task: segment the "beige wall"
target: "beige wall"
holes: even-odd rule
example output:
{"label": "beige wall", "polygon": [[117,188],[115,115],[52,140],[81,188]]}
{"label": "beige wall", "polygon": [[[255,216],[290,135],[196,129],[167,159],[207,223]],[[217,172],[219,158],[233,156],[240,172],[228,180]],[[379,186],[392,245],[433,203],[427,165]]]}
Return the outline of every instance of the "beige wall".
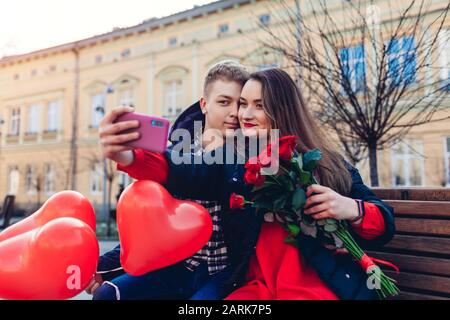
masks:
{"label": "beige wall", "polygon": [[[78,131],[78,159],[77,190],[87,196],[95,203],[102,203],[102,193],[90,193],[91,159],[100,159],[96,128],[91,128],[92,120],[91,101],[92,95],[104,93],[109,85],[115,92],[106,95],[106,110],[119,104],[121,92],[131,89],[133,102],[139,112],[164,116],[164,85],[174,80],[181,80],[182,84],[178,103],[179,107],[186,107],[199,98],[202,90],[202,80],[210,65],[222,59],[236,59],[249,66],[251,70],[256,70],[259,64],[279,63],[283,67],[286,62],[275,55],[266,55],[257,40],[266,35],[260,30],[255,29],[257,17],[272,10],[278,13],[271,15],[271,23],[275,25],[281,10],[271,1],[254,1],[248,4],[191,19],[151,31],[136,33],[115,39],[113,35],[107,40],[81,49],[80,56]],[[55,192],[68,187],[67,174],[69,167],[69,159],[75,75],[75,54],[69,50],[50,54],[45,57],[18,59],[10,63],[0,63],[0,115],[6,122],[0,127],[1,137],[0,160],[0,200],[7,193],[9,167],[17,166],[20,173],[20,184],[17,202],[23,207],[31,208],[37,201],[37,195],[25,192],[26,167],[31,164],[42,170],[45,163],[51,163],[57,168]],[[412,131],[411,136],[423,140],[425,157],[424,162],[425,175],[424,186],[441,186],[444,179],[444,138],[450,135],[450,121],[438,124],[425,125]],[[59,127],[56,133],[43,133],[47,125],[47,105],[49,101],[58,101],[61,107],[58,121]],[[40,127],[36,136],[26,135],[29,107],[34,104],[42,105]],[[391,152],[387,150],[380,153],[379,162],[380,179],[383,186],[391,186]],[[19,137],[8,137],[11,108],[21,108],[21,127]],[[229,34],[218,36],[218,26],[224,23],[229,23]],[[177,37],[177,44],[171,48],[168,41],[172,37]],[[121,53],[126,49],[130,50],[129,56],[122,58]],[[367,167],[362,163],[362,171],[367,177]],[[43,193],[41,197],[43,202],[50,195]],[[442,6],[446,1],[435,1],[437,6]],[[113,190],[113,197],[117,191],[117,178]],[[101,62],[96,63],[97,56],[101,56]],[[304,18],[308,18],[306,5]]]}

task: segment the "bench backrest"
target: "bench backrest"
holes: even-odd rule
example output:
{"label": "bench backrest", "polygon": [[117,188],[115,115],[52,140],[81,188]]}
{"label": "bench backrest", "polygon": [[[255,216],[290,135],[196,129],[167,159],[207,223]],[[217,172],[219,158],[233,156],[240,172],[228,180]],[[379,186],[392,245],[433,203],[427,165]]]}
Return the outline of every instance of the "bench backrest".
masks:
{"label": "bench backrest", "polygon": [[369,255],[392,262],[400,268],[400,274],[384,269],[386,273],[397,280],[401,293],[396,299],[450,299],[450,189],[374,189],[375,194],[394,208],[396,220],[396,233],[392,241],[387,244],[382,250],[376,252],[370,251]]}

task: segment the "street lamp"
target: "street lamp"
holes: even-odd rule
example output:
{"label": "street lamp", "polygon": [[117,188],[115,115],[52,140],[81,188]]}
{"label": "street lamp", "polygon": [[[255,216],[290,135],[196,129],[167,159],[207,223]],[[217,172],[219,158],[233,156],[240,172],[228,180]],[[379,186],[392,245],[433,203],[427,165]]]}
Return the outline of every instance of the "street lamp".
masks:
{"label": "street lamp", "polygon": [[[111,226],[110,228],[111,220],[111,213],[109,212],[109,208],[107,204],[108,200],[107,187],[107,174],[108,176],[107,167],[107,161],[105,157],[103,160],[103,199],[102,210],[103,216],[107,216],[107,235],[109,238],[111,231]],[[109,94],[113,93],[114,91],[111,85],[109,84],[106,89],[104,93],[105,94],[105,98],[104,102],[102,106],[97,106],[95,110],[100,113],[101,113],[103,117],[105,116],[106,112],[106,96]]]}

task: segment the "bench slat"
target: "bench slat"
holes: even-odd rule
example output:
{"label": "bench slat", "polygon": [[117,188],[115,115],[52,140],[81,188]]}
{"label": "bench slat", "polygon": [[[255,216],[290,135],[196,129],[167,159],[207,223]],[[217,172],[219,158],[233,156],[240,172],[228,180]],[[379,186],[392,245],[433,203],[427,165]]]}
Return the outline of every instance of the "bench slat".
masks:
{"label": "bench slat", "polygon": [[381,199],[400,200],[409,200],[432,201],[450,201],[450,189],[448,188],[422,189],[424,188],[404,189],[397,189],[373,188],[374,193]]}
{"label": "bench slat", "polygon": [[435,276],[401,272],[398,274],[392,271],[384,270],[385,274],[390,277],[398,281],[398,286],[409,288],[418,289],[422,289],[432,291],[439,293],[450,294],[450,278],[446,277]]}
{"label": "bench slat", "polygon": [[450,300],[450,298],[445,298],[445,297],[429,295],[414,293],[405,291],[401,291],[399,295],[389,298],[389,300]]}
{"label": "bench slat", "polygon": [[391,205],[394,209],[396,215],[410,215],[423,216],[446,217],[450,217],[450,203],[443,201],[414,201],[392,200],[384,201]]}
{"label": "bench slat", "polygon": [[399,267],[401,272],[405,271],[432,273],[439,275],[446,276],[450,276],[450,259],[445,259],[425,257],[416,256],[401,254],[390,253],[369,251],[367,253],[371,256],[377,258],[385,260],[391,262]]}
{"label": "bench slat", "polygon": [[450,238],[441,238],[423,237],[415,236],[399,235],[395,235],[393,239],[389,243],[385,245],[386,248],[401,249],[420,252],[431,253],[445,254],[450,255]]}
{"label": "bench slat", "polygon": [[[368,254],[374,257],[392,262],[400,268],[401,273],[397,274],[389,269],[383,270],[387,275],[398,280],[401,291],[400,295],[392,298],[394,300],[450,300],[450,188],[436,188],[432,189],[416,188],[401,189],[373,188],[375,194],[393,207],[395,211],[396,218],[395,225],[398,233],[394,236],[393,240],[386,245],[387,250],[402,250],[401,253],[376,251],[368,251]],[[434,254],[446,258],[434,258]],[[430,255],[430,257],[420,255]]]}
{"label": "bench slat", "polygon": [[397,217],[395,220],[396,230],[402,232],[406,232],[426,234],[435,235],[450,235],[450,220],[423,219]]}

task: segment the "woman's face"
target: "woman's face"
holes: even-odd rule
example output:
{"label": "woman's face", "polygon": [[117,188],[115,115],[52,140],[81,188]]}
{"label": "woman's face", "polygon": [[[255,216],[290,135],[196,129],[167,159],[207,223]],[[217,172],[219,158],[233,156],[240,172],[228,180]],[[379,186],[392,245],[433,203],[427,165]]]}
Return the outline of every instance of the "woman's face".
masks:
{"label": "woman's face", "polygon": [[238,117],[241,129],[245,136],[258,136],[262,129],[267,133],[270,128],[270,121],[263,109],[262,100],[262,87],[260,81],[252,80],[247,81],[242,90],[239,105]]}

